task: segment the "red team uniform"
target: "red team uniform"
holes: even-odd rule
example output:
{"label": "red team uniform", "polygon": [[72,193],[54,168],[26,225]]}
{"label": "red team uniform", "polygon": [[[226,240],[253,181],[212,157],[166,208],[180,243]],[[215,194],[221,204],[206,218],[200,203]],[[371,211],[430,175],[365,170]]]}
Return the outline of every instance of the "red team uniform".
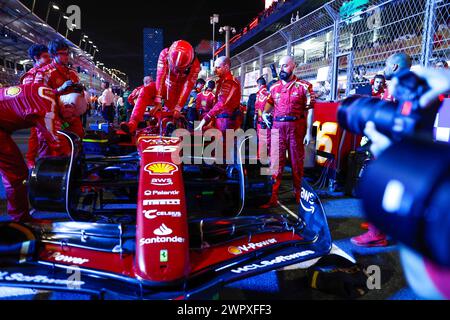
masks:
{"label": "red team uniform", "polygon": [[217,101],[213,108],[203,117],[207,124],[209,122],[215,118],[216,120],[216,125],[217,129],[221,130],[224,135],[226,129],[237,129],[239,113],[240,111],[241,87],[238,81],[232,76],[231,72],[228,72],[224,77],[218,80],[217,84],[216,99]]}
{"label": "red team uniform", "polygon": [[[79,83],[79,78],[75,70],[57,63],[54,60],[53,62],[43,67],[36,71],[34,79],[35,84],[43,85],[53,89],[54,93],[57,94],[57,89],[70,79],[74,83]],[[52,146],[46,143],[41,131],[36,128],[32,128],[29,143],[29,148],[26,157],[29,168],[30,167],[34,166],[36,157],[46,157],[54,151],[51,150]],[[67,129],[82,138],[84,137],[84,129],[80,118],[73,118],[68,125],[69,125]],[[69,151],[66,147],[66,153]]]}
{"label": "red team uniform", "polygon": [[156,87],[143,88],[140,93],[129,122],[120,125],[126,131],[134,132],[138,123],[143,120],[143,116],[148,105],[160,105],[164,99],[164,106],[169,112],[174,111],[180,112],[185,104],[195,84],[201,69],[200,62],[195,56],[192,46],[186,41],[181,40],[175,42],[171,47],[163,50],[160,54],[157,67],[157,74]]}
{"label": "red team uniform", "polygon": [[[11,137],[12,133],[18,130],[37,127],[41,133],[46,143],[53,146],[52,150],[57,151],[59,144],[55,136],[56,106],[56,97],[51,89],[37,85],[23,85],[16,87],[12,87],[0,89],[0,111],[2,115],[0,119],[0,171],[6,191],[8,206],[8,214],[12,217],[14,221],[20,221],[29,218],[29,213],[27,189],[25,183],[28,176],[28,170],[21,153],[16,144]],[[49,155],[59,155],[57,153]]]}
{"label": "red team uniform", "polygon": [[[284,85],[281,80],[274,84],[271,88],[268,103],[274,105],[273,113],[274,123],[272,129],[279,131],[279,151],[275,148],[271,148],[271,158],[274,164],[278,164],[278,168],[272,166],[272,171],[275,182],[273,188],[273,195],[277,198],[279,187],[280,187],[283,173],[286,162],[286,151],[288,151],[292,167],[293,185],[296,195],[300,193],[301,189],[301,180],[303,176],[304,148],[303,142],[307,129],[307,111],[314,108],[315,100],[312,85],[307,82],[294,77],[294,79]],[[273,145],[274,141],[270,143]]]}

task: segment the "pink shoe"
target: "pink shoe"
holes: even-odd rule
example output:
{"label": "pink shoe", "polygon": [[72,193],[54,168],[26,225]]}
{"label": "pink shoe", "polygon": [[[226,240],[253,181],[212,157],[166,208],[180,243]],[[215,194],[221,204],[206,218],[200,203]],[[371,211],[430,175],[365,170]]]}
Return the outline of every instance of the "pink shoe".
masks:
{"label": "pink shoe", "polygon": [[385,235],[379,232],[375,232],[371,229],[370,231],[360,236],[351,238],[351,241],[354,245],[364,247],[383,247],[388,245],[388,242]]}

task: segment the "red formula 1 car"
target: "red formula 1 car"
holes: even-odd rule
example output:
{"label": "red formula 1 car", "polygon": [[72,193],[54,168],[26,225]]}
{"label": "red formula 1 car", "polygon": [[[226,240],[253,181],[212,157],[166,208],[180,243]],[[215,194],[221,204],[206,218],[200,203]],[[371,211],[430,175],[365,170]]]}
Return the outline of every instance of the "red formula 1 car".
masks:
{"label": "red formula 1 car", "polygon": [[[30,177],[30,201],[38,212],[59,212],[68,215],[66,221],[31,225],[27,227],[15,225],[3,225],[3,235],[0,245],[0,286],[11,286],[83,293],[106,299],[200,299],[209,298],[227,283],[326,255],[331,250],[332,242],[325,215],[319,199],[310,186],[304,181],[301,204],[297,217],[263,213],[250,216],[243,214],[250,198],[256,204],[267,201],[271,188],[268,177],[259,175],[259,166],[245,163],[243,142],[237,149],[236,163],[223,165],[207,164],[199,157],[185,164],[175,161],[182,147],[181,139],[158,134],[153,128],[140,131],[137,137],[137,153],[121,157],[105,157],[85,158],[76,137],[64,133],[71,142],[73,149],[71,157],[40,160]],[[10,230],[20,230],[21,238]],[[2,259],[7,256],[20,257],[16,259]],[[170,127],[170,121],[164,127]]]}

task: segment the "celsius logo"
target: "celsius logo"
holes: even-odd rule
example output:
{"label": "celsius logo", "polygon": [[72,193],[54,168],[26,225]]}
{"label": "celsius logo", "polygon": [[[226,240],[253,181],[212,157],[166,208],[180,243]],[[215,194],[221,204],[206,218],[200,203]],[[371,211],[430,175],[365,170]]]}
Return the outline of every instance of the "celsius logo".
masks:
{"label": "celsius logo", "polygon": [[168,211],[162,211],[158,212],[157,210],[144,210],[143,212],[146,219],[152,220],[158,217],[159,216],[167,216],[175,218],[180,218],[182,215],[182,213],[178,211],[172,211],[174,212]]}
{"label": "celsius logo", "polygon": [[265,240],[258,243],[249,243],[249,244],[236,247],[234,246],[228,248],[228,251],[230,254],[237,255],[258,249],[277,243],[277,239],[268,239],[270,240]]}
{"label": "celsius logo", "polygon": [[172,185],[174,184],[172,179],[170,178],[164,178],[158,179],[160,178],[155,178],[151,180],[151,184],[155,186],[167,186]]}
{"label": "celsius logo", "polygon": [[154,229],[154,234],[158,236],[166,236],[172,234],[173,231],[164,224],[163,223],[160,227],[155,230]]}
{"label": "celsius logo", "polygon": [[158,200],[143,200],[143,204],[144,206],[159,205],[179,205],[181,204],[181,200],[177,199],[160,199]]}
{"label": "celsius logo", "polygon": [[179,170],[177,166],[173,164],[165,162],[161,162],[159,163],[151,163],[147,165],[144,169],[144,170],[152,175],[172,175]]}
{"label": "celsius logo", "polygon": [[75,257],[73,257],[67,256],[57,252],[58,253],[54,253],[50,258],[53,258],[56,262],[60,262],[69,263],[77,265],[82,265],[90,261],[88,260],[90,259],[86,259]]}

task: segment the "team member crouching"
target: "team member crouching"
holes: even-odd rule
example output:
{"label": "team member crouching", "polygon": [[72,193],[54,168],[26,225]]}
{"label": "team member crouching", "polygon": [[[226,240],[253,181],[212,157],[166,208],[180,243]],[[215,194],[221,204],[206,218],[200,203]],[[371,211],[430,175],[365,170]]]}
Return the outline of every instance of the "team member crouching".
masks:
{"label": "team member crouching", "polygon": [[[179,119],[181,115],[181,111],[185,104],[194,86],[201,68],[199,60],[195,56],[194,49],[188,42],[180,40],[173,43],[170,48],[163,49],[159,57],[157,70],[156,93],[154,99],[154,107],[151,113],[151,116],[162,109],[162,100],[164,100],[164,106],[169,112],[173,112],[174,119]],[[133,113],[128,123],[122,123],[121,128],[126,132],[134,132],[139,122],[143,120],[143,116],[146,108],[152,100],[153,90],[142,90],[134,108]]]}
{"label": "team member crouching", "polygon": [[28,202],[27,188],[25,182],[28,176],[28,169],[19,148],[13,140],[11,136],[15,131],[33,127],[37,127],[48,145],[52,146],[52,155],[56,156],[60,155],[60,141],[56,134],[57,111],[56,98],[52,90],[43,86],[35,85],[24,85],[16,87],[12,87],[0,89],[0,112],[2,115],[0,118],[0,172],[6,191],[8,207],[7,212],[15,222],[30,220]]}

